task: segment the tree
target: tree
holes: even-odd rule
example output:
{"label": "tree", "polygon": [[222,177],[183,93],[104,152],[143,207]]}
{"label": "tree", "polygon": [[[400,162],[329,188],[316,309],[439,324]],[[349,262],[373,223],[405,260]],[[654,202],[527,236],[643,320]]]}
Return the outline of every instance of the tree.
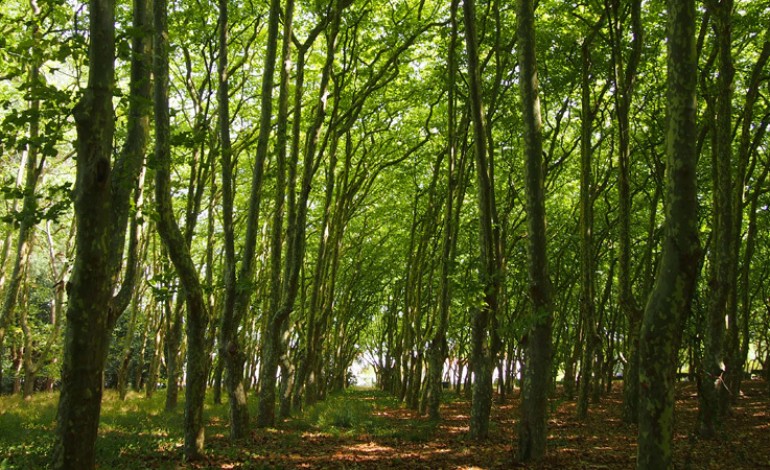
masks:
{"label": "tree", "polygon": [[[591,138],[593,130],[593,115],[591,103],[590,76],[591,67],[590,46],[590,37],[586,37],[581,47],[581,116],[580,209],[580,264],[581,268],[580,281],[580,313],[584,326],[584,350],[581,362],[580,383],[577,405],[577,414],[580,419],[586,419],[588,414],[589,396],[594,372],[593,368],[595,349],[599,342],[596,318],[595,293],[594,230],[594,203],[592,166],[593,152]],[[600,371],[595,371],[597,378]]]}
{"label": "tree", "polygon": [[630,30],[632,37],[631,50],[626,60],[623,54],[623,37],[626,32],[622,19],[622,8],[626,4],[618,0],[611,0],[608,4],[608,30],[612,46],[613,80],[617,91],[614,95],[615,101],[615,114],[618,124],[619,153],[618,158],[618,189],[619,227],[618,240],[619,244],[618,305],[628,322],[629,354],[624,375],[624,400],[623,417],[626,422],[634,423],[638,422],[638,360],[638,338],[642,312],[636,304],[632,291],[631,252],[631,216],[632,200],[630,188],[631,164],[631,143],[630,112],[644,37],[641,16],[641,0],[630,0],[631,26]]}
{"label": "tree", "polygon": [[448,55],[447,138],[448,147],[446,204],[443,225],[443,237],[442,244],[438,323],[432,342],[429,359],[429,395],[428,412],[431,419],[440,419],[439,409],[442,391],[442,373],[448,353],[447,332],[449,325],[450,304],[451,300],[450,279],[456,251],[457,219],[462,199],[458,194],[459,181],[462,177],[462,163],[458,168],[458,141],[456,129],[456,89],[457,69],[456,46],[458,33],[457,20],[458,0],[452,0],[450,14],[451,32]]}
{"label": "tree", "polygon": [[492,396],[492,369],[493,355],[488,336],[495,334],[489,331],[491,326],[497,323],[495,318],[498,314],[500,279],[498,244],[495,235],[497,220],[495,201],[493,170],[488,156],[487,135],[482,99],[482,88],[477,47],[475,4],[474,0],[464,0],[463,5],[466,44],[469,72],[469,97],[473,127],[474,148],[476,167],[480,231],[480,247],[481,259],[479,274],[483,291],[483,303],[473,315],[472,324],[472,350],[471,354],[474,379],[470,432],[471,438],[482,439],[487,437]]}
{"label": "tree", "polygon": [[208,313],[196,267],[190,255],[188,243],[182,234],[173,213],[170,182],[171,154],[169,100],[168,96],[169,78],[168,66],[169,46],[167,16],[168,0],[156,0],[153,5],[154,31],[154,56],[153,65],[154,79],[155,143],[154,159],[155,167],[155,199],[158,214],[157,229],[170,258],[179,276],[184,293],[186,306],[187,368],[184,433],[184,455],[186,460],[193,461],[202,457],[205,436],[203,416],[207,374],[206,331],[208,323]]}
{"label": "tree", "polygon": [[683,323],[689,310],[696,283],[700,252],[698,234],[696,168],[696,105],[695,86],[696,82],[695,33],[695,2],[691,0],[668,0],[667,5],[668,70],[667,75],[668,92],[667,96],[668,118],[666,141],[667,172],[666,181],[666,212],[664,241],[660,264],[654,286],[646,305],[640,339],[640,394],[637,469],[673,469],[672,452],[674,392],[676,364]]}
{"label": "tree", "polygon": [[524,153],[526,165],[527,226],[528,230],[529,282],[530,314],[527,322],[526,343],[527,353],[523,376],[518,458],[522,461],[540,460],[546,452],[547,421],[547,400],[551,370],[551,342],[552,310],[546,242],[544,183],[542,133],[536,53],[534,5],[532,0],[519,0],[517,34],[519,49],[519,89],[521,98],[524,127]]}
{"label": "tree", "polygon": [[[130,269],[126,271],[119,291],[113,295],[122,265],[131,194],[141,168],[148,131],[148,87],[149,67],[146,52],[147,34],[136,34],[133,39],[131,94],[137,98],[131,102],[130,124],[125,147],[112,165],[114,122],[112,102],[114,86],[115,37],[114,4],[111,0],[92,0],[89,4],[89,32],[92,39],[89,46],[89,71],[88,85],[74,110],[77,134],[77,166],[74,200],[77,232],[76,239],[76,254],[71,277],[67,284],[68,302],[61,390],[57,418],[57,437],[51,462],[54,468],[90,469],[95,467],[94,454],[103,386],[102,377],[111,333],[116,321],[125,308],[133,288],[134,274]],[[143,0],[137,0],[134,6],[134,22],[137,32],[145,32],[148,17],[147,6]]]}
{"label": "tree", "polygon": [[[718,52],[718,80],[714,122],[712,127],[713,145],[712,151],[713,209],[712,255],[710,259],[710,293],[706,324],[702,378],[699,396],[701,400],[699,415],[699,433],[703,436],[713,436],[720,409],[727,406],[726,399],[724,360],[725,317],[729,298],[734,295],[734,274],[737,269],[737,260],[732,245],[739,242],[734,235],[733,209],[732,118],[732,94],[734,71],[732,59],[732,25],[731,18],[733,7],[733,0],[721,0],[707,3],[714,19]],[[737,331],[733,314],[729,329]]]}

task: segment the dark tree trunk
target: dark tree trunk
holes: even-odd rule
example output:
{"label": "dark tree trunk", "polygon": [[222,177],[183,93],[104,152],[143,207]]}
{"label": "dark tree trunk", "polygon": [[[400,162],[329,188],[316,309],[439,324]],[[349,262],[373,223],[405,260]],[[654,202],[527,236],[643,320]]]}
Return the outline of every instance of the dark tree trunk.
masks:
{"label": "dark tree trunk", "polygon": [[[219,360],[227,370],[225,382],[230,413],[230,439],[238,439],[247,435],[249,419],[246,394],[243,382],[245,357],[238,336],[238,331],[242,318],[241,312],[237,305],[238,292],[236,272],[237,268],[235,246],[233,212],[235,185],[233,175],[232,149],[230,132],[228,46],[228,30],[229,26],[228,7],[229,0],[219,0],[219,53],[218,72],[219,126],[221,146],[222,174],[224,253],[224,298],[220,329],[219,346]],[[252,260],[244,259],[243,264],[249,265]],[[266,132],[260,125],[260,132]],[[221,372],[218,372],[220,380],[221,386]]]}
{"label": "dark tree trunk", "polygon": [[[720,0],[707,3],[715,24],[718,62],[717,94],[713,130],[712,166],[713,188],[713,210],[712,255],[710,261],[709,297],[704,344],[704,362],[701,377],[699,417],[699,434],[704,437],[714,437],[719,416],[726,406],[725,371],[723,367],[726,358],[725,337],[725,317],[728,300],[734,293],[733,275],[735,264],[733,245],[738,242],[733,238],[732,171],[732,86],[734,73],[731,54],[731,20],[733,0]],[[733,316],[730,320],[730,329],[735,328]]]}
{"label": "dark tree trunk", "polygon": [[154,29],[155,124],[156,128],[155,145],[155,195],[158,214],[158,231],[170,258],[179,276],[186,303],[187,369],[184,432],[184,457],[189,461],[201,459],[204,448],[204,431],[203,414],[208,362],[206,343],[206,329],[208,325],[208,314],[197,270],[190,256],[189,246],[178,225],[173,212],[170,181],[171,156],[170,151],[170,122],[168,89],[169,85],[168,64],[169,51],[167,17],[167,0],[155,0],[153,7],[155,24]]}
{"label": "dark tree trunk", "polygon": [[[592,157],[591,141],[593,114],[591,108],[590,75],[591,65],[590,51],[591,39],[586,37],[581,48],[582,65],[581,86],[581,148],[580,171],[580,266],[581,270],[580,293],[580,312],[585,329],[583,355],[581,362],[579,389],[576,411],[578,419],[584,420],[588,417],[589,399],[592,383],[594,353],[597,343],[595,296],[595,283],[594,279],[595,265],[593,251],[593,222]],[[596,370],[597,378],[600,371]]]}
{"label": "dark tree trunk", "polygon": [[637,469],[673,469],[672,452],[675,372],[683,322],[689,310],[696,282],[699,259],[697,186],[696,181],[696,102],[695,87],[697,74],[695,51],[695,2],[691,0],[668,0],[668,108],[666,206],[665,235],[659,270],[645,310],[640,339],[640,394]]}
{"label": "dark tree trunk", "polygon": [[[89,6],[90,33],[88,86],[74,110],[77,134],[77,170],[74,194],[74,204],[77,229],[75,258],[72,275],[67,285],[69,297],[62,369],[62,382],[57,419],[57,434],[52,457],[52,467],[85,470],[95,468],[95,448],[103,384],[103,373],[112,329],[131,295],[134,272],[129,261],[120,292],[113,298],[115,280],[122,266],[123,250],[131,195],[143,161],[148,130],[149,74],[148,37],[142,34],[134,35],[132,46],[131,95],[139,98],[130,102],[127,144],[113,166],[111,160],[113,150],[114,114],[112,103],[114,87],[115,33],[115,3],[111,0],[91,0]],[[136,0],[134,4],[134,26],[140,31],[149,24],[147,2]]]}
{"label": "dark tree trunk", "polygon": [[527,201],[526,205],[528,221],[529,291],[531,306],[530,322],[531,326],[526,334],[526,355],[522,389],[521,418],[519,426],[519,439],[518,458],[522,461],[541,460],[545,454],[547,433],[547,402],[551,372],[551,339],[552,317],[551,288],[548,270],[546,243],[544,181],[542,157],[542,127],[536,59],[534,4],[532,0],[519,0],[517,35],[519,47],[519,85],[523,108]]}
{"label": "dark tree trunk", "polygon": [[499,274],[498,245],[495,240],[497,217],[495,213],[493,170],[489,160],[487,134],[482,98],[483,93],[481,80],[476,25],[475,2],[471,0],[465,0],[463,4],[466,44],[468,58],[469,98],[473,125],[474,147],[478,192],[481,261],[479,270],[481,283],[484,290],[484,304],[474,312],[472,320],[471,359],[474,376],[470,426],[470,437],[477,439],[484,439],[488,436],[493,387],[492,378],[493,354],[490,342],[490,327],[495,324],[498,307],[500,284]]}

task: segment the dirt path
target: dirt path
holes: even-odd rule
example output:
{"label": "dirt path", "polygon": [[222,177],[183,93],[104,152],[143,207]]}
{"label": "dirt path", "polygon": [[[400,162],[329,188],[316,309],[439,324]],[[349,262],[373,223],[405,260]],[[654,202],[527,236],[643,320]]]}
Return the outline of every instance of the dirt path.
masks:
{"label": "dirt path", "polygon": [[[620,392],[616,391],[591,408],[589,419],[584,424],[575,420],[575,402],[551,401],[554,412],[550,418],[549,453],[547,459],[538,465],[527,467],[515,465],[516,398],[494,406],[489,439],[483,443],[468,440],[469,403],[462,399],[454,399],[442,407],[443,420],[439,424],[401,407],[392,400],[383,400],[382,395],[369,392],[354,392],[328,405],[325,412],[333,417],[349,408],[357,411],[348,420],[344,418],[338,427],[332,424],[314,425],[300,420],[285,422],[278,430],[255,430],[247,442],[230,444],[223,431],[210,439],[211,460],[195,466],[199,468],[273,468],[342,469],[371,468],[437,469],[510,468],[626,469],[635,467],[635,428],[620,421]],[[677,395],[677,421],[675,448],[676,468],[709,469],[770,469],[770,412],[763,382],[748,382],[731,415],[725,420],[720,441],[704,441],[691,437],[697,413],[697,399],[692,385],[683,385]]]}

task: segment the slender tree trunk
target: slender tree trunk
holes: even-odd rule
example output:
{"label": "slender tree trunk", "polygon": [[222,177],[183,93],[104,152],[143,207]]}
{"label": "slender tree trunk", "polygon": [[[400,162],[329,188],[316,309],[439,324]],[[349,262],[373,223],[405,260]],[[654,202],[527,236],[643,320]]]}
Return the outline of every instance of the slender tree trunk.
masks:
{"label": "slender tree trunk", "polygon": [[[581,263],[580,312],[585,328],[585,340],[582,357],[577,406],[577,418],[584,421],[588,416],[589,398],[592,382],[594,354],[597,341],[597,334],[595,316],[595,294],[593,242],[593,219],[592,156],[591,141],[593,114],[591,108],[590,79],[590,38],[585,38],[581,48],[582,53],[581,106],[580,215],[580,255]],[[597,369],[596,376],[600,375]]]}
{"label": "slender tree trunk", "polygon": [[169,85],[168,64],[169,51],[167,17],[167,0],[155,0],[153,6],[155,25],[154,45],[155,109],[155,161],[156,165],[155,194],[158,213],[158,231],[179,276],[185,296],[187,311],[185,327],[187,339],[187,370],[184,433],[184,453],[186,461],[201,459],[204,447],[203,407],[205,394],[207,371],[206,339],[205,334],[208,323],[208,314],[197,270],[190,256],[189,247],[175,219],[172,206],[170,180],[171,159],[170,150],[170,123],[168,89]]}
{"label": "slender tree trunk", "polygon": [[492,378],[492,352],[489,342],[490,326],[495,323],[494,318],[498,313],[499,288],[500,284],[495,235],[495,228],[496,223],[494,185],[491,165],[488,158],[487,136],[482,99],[482,87],[478,54],[478,41],[476,31],[475,4],[474,0],[465,0],[463,4],[466,44],[469,72],[469,96],[474,133],[474,138],[479,210],[481,265],[479,271],[484,293],[484,304],[473,314],[472,325],[472,349],[471,353],[474,381],[471,413],[470,436],[475,439],[484,439],[488,436],[493,387]]}
{"label": "slender tree trunk", "polygon": [[525,146],[528,235],[529,273],[531,310],[530,319],[531,326],[526,334],[526,357],[522,388],[521,419],[519,427],[519,442],[518,457],[522,462],[542,459],[546,450],[547,424],[547,401],[551,371],[552,352],[551,347],[552,309],[546,245],[544,181],[542,157],[542,128],[536,58],[534,4],[532,0],[519,0],[517,35],[519,47],[520,91],[523,106],[524,140]]}
{"label": "slender tree trunk", "polygon": [[627,64],[622,53],[623,38],[626,33],[621,22],[623,2],[619,0],[613,0],[609,5],[609,31],[612,44],[612,52],[615,87],[615,110],[618,123],[619,152],[618,157],[618,245],[619,249],[618,296],[618,306],[628,322],[628,357],[624,375],[624,385],[623,420],[628,423],[638,423],[639,377],[639,361],[638,346],[642,312],[637,305],[632,292],[631,265],[631,239],[630,232],[632,201],[630,186],[630,173],[631,169],[630,148],[631,137],[630,128],[630,112],[637,71],[643,40],[643,30],[641,22],[641,0],[630,0],[632,42]]}
{"label": "slender tree trunk", "polygon": [[[282,41],[278,115],[275,204],[271,237],[271,260],[269,317],[265,334],[265,341],[261,356],[260,380],[261,384],[259,413],[267,415],[258,418],[260,422],[270,425],[274,424],[275,419],[276,379],[279,364],[288,362],[285,356],[288,342],[288,333],[289,317],[294,307],[286,305],[284,298],[288,298],[288,292],[284,293],[289,286],[282,282],[282,250],[287,157],[289,92],[290,54],[294,1],[287,0],[285,12],[283,16],[283,41]],[[295,269],[288,265],[290,261],[287,256],[287,269]]]}
{"label": "slender tree trunk", "polygon": [[[751,312],[750,287],[749,277],[756,238],[756,200],[761,191],[754,189],[750,203],[749,219],[742,265],[734,270],[733,293],[728,304],[730,314],[735,318],[733,329],[730,336],[731,344],[729,361],[727,365],[739,373],[728,373],[727,388],[732,392],[730,397],[733,404],[740,395],[741,383],[749,349],[750,334],[749,329]],[[741,131],[737,157],[737,168],[736,177],[733,183],[732,210],[735,218],[732,236],[735,243],[733,247],[734,259],[741,259],[740,247],[742,239],[743,217],[743,208],[748,196],[744,194],[746,184],[751,176],[747,171],[752,154],[756,155],[752,148],[754,132],[764,134],[767,128],[767,119],[758,127],[754,122],[754,108],[758,99],[762,73],[770,57],[770,29],[766,28],[761,52],[752,70],[741,117]],[[761,188],[767,173],[767,167],[759,179],[760,184],[754,184],[754,188]]]}
{"label": "slender tree trunk", "polygon": [[[732,0],[715,0],[707,3],[715,23],[719,68],[717,83],[718,90],[712,152],[713,200],[713,244],[709,284],[709,298],[704,345],[704,362],[701,381],[699,416],[699,434],[704,437],[714,437],[719,416],[728,404],[723,397],[727,392],[725,386],[725,374],[730,372],[723,370],[725,358],[725,320],[728,298],[734,294],[733,273],[736,268],[733,247],[738,241],[733,238],[732,171],[732,91],[734,71],[731,56]],[[730,321],[729,329],[736,329],[734,314]]]}
{"label": "slender tree trunk", "polygon": [[139,307],[139,291],[138,289],[130,306],[131,312],[128,328],[121,347],[121,353],[119,357],[118,383],[117,386],[120,399],[124,401],[127,397],[129,377],[129,366],[133,355],[132,344],[135,336]]}
{"label": "slender tree trunk", "polygon": [[697,75],[695,49],[695,2],[691,0],[667,0],[668,30],[668,107],[666,203],[665,235],[661,260],[654,286],[646,306],[640,339],[640,394],[637,469],[661,470],[673,468],[672,456],[674,391],[677,356],[684,320],[689,310],[696,283],[699,260],[697,185],[696,180],[696,108],[695,79]]}
{"label": "slender tree trunk", "polygon": [[180,351],[183,340],[182,334],[183,318],[183,301],[178,295],[176,301],[172,309],[171,301],[167,300],[163,302],[164,308],[166,313],[164,317],[166,321],[166,337],[164,343],[165,349],[164,349],[166,368],[166,385],[165,410],[170,412],[177,408],[178,402],[181,371],[180,362]]}
{"label": "slender tree trunk", "polygon": [[[6,235],[3,241],[2,250],[0,254],[0,291],[4,292],[7,279],[6,275],[7,271],[6,267],[11,246],[13,244],[14,232],[9,230]],[[11,319],[0,316],[0,384],[4,383],[3,378],[3,372],[4,368],[2,363],[5,356],[5,336],[7,326],[11,324]],[[26,167],[26,153],[22,153],[22,158],[17,173],[15,184],[16,188],[21,188],[24,182],[25,171]],[[19,204],[15,198],[11,204],[10,211],[15,212]],[[0,394],[2,394],[2,385],[0,385]]]}
{"label": "slender tree trunk", "polygon": [[455,98],[456,62],[457,20],[458,0],[453,0],[451,4],[451,32],[448,56],[448,111],[447,128],[449,156],[447,166],[447,179],[448,183],[447,196],[444,218],[444,229],[442,245],[441,271],[439,301],[438,323],[429,354],[430,361],[428,383],[429,394],[428,405],[428,413],[431,419],[440,419],[440,406],[442,391],[442,377],[443,369],[448,353],[447,335],[451,297],[450,286],[450,279],[453,261],[453,249],[456,245],[456,227],[453,223],[454,217],[454,200],[458,177],[456,173],[457,153]]}
{"label": "slender tree trunk", "polygon": [[[164,348],[165,336],[165,318],[166,314],[164,306],[158,309],[157,304],[150,310],[156,312],[155,322],[150,330],[154,333],[153,340],[153,354],[148,367],[148,375],[145,387],[145,393],[147,398],[151,398],[156,390],[158,381],[162,352]],[[165,301],[161,303],[165,306]]]}
{"label": "slender tree trunk", "polygon": [[[239,439],[247,435],[249,418],[246,394],[243,381],[245,357],[241,347],[238,335],[238,329],[242,319],[235,307],[237,292],[235,240],[233,217],[234,187],[232,152],[230,129],[228,52],[228,0],[219,0],[219,51],[218,76],[219,124],[222,165],[223,220],[224,242],[224,298],[219,341],[219,361],[227,370],[225,383],[227,391],[230,414],[230,439]],[[221,381],[220,365],[216,373]],[[243,263],[251,263],[245,259]]]}
{"label": "slender tree trunk", "polygon": [[[29,103],[30,120],[29,131],[29,143],[26,150],[26,158],[24,162],[24,180],[22,210],[19,216],[19,224],[14,261],[12,267],[12,272],[4,291],[2,307],[0,311],[0,369],[2,369],[2,357],[4,337],[7,326],[12,323],[19,293],[29,262],[32,251],[32,242],[33,234],[36,223],[37,202],[36,189],[41,176],[45,160],[45,155],[39,160],[40,118],[40,107],[41,103],[36,91],[41,79],[40,70],[42,60],[39,45],[35,44],[32,49],[32,61],[30,65],[28,83],[33,98]],[[31,20],[32,28],[32,39],[36,42],[41,40],[37,17],[41,16],[41,11],[36,2],[32,1],[31,5],[35,18]]]}

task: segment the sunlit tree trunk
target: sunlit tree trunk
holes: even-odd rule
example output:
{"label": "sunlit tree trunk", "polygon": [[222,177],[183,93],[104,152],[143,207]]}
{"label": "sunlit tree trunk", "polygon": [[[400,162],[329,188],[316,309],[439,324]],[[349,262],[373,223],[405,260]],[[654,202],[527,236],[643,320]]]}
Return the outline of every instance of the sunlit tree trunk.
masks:
{"label": "sunlit tree trunk", "polygon": [[[242,311],[236,311],[237,283],[236,272],[237,268],[233,214],[234,196],[234,185],[231,138],[230,133],[228,48],[228,30],[230,26],[228,12],[229,0],[219,0],[219,49],[218,74],[219,126],[222,175],[222,209],[224,240],[224,298],[220,329],[219,346],[219,362],[223,364],[226,371],[226,385],[230,415],[230,439],[238,439],[244,437],[248,431],[249,416],[243,379],[245,359],[238,335],[238,329],[242,319],[239,315]],[[218,376],[221,380],[221,365],[218,365]],[[248,259],[243,263],[251,263]]]}
{"label": "sunlit tree trunk", "polygon": [[[30,121],[29,128],[29,143],[26,150],[26,157],[23,161],[24,165],[24,179],[22,209],[20,214],[13,216],[18,216],[18,230],[15,253],[10,276],[7,283],[4,287],[2,308],[0,312],[0,369],[2,369],[3,347],[6,328],[13,322],[17,299],[22,286],[22,281],[26,274],[32,250],[34,229],[36,224],[37,210],[37,201],[36,188],[41,177],[45,161],[45,155],[41,157],[39,152],[41,105],[37,90],[42,79],[40,72],[42,64],[41,52],[38,45],[32,45],[32,61],[29,69],[28,84],[32,98],[29,104]],[[40,29],[37,23],[38,19],[41,15],[41,11],[36,2],[32,1],[31,5],[34,17],[30,22],[32,26],[32,41],[40,41]],[[0,381],[3,374],[0,370]]]}
{"label": "sunlit tree trunk", "polygon": [[[56,441],[52,457],[53,468],[92,469],[95,465],[95,448],[103,384],[103,373],[112,329],[131,298],[135,275],[134,253],[130,253],[120,290],[112,296],[123,264],[124,245],[130,206],[130,196],[134,188],[143,162],[149,126],[149,39],[147,34],[135,34],[132,39],[132,51],[130,92],[129,117],[126,144],[113,165],[114,110],[112,104],[114,88],[115,32],[115,3],[111,0],[92,0],[89,4],[89,72],[88,85],[74,111],[77,135],[77,161],[74,202],[77,229],[75,258],[72,274],[67,285],[68,302],[61,390],[58,408]],[[134,28],[142,32],[149,23],[149,8],[144,0],[135,0],[134,5]]]}
{"label": "sunlit tree trunk", "polygon": [[[458,185],[455,92],[456,68],[457,18],[458,0],[453,0],[451,4],[451,32],[448,56],[448,105],[447,134],[449,158],[447,164],[447,189],[441,257],[441,275],[440,280],[438,322],[429,353],[428,390],[429,388],[428,413],[431,419],[439,419],[442,390],[442,377],[444,365],[448,355],[447,334],[449,323],[449,314],[451,297],[450,286],[450,278],[454,255],[457,227],[454,223],[455,192]],[[461,198],[458,198],[457,204],[459,207]]]}
{"label": "sunlit tree trunk", "polygon": [[[289,317],[293,308],[286,305],[284,290],[289,286],[282,282],[282,252],[286,179],[288,131],[289,79],[291,65],[290,54],[294,0],[287,0],[283,20],[283,36],[280,69],[276,164],[276,187],[274,199],[275,203],[271,232],[270,271],[270,296],[269,311],[261,359],[260,380],[261,385],[260,396],[260,413],[271,415],[259,418],[263,423],[272,425],[274,421],[275,407],[276,378],[279,365],[288,363],[285,355],[288,342]],[[287,269],[295,268],[287,265]]]}

